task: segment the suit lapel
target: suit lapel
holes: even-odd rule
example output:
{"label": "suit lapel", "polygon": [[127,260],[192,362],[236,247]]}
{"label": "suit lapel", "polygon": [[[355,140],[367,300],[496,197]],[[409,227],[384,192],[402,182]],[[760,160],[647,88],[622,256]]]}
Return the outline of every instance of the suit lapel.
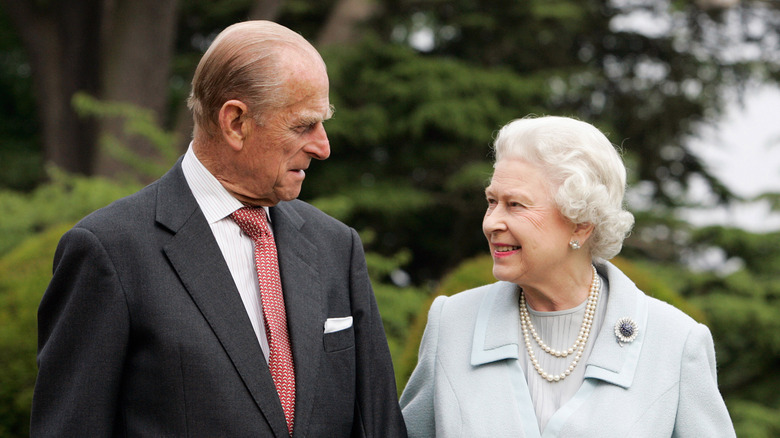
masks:
{"label": "suit lapel", "polygon": [[211,230],[188,187],[179,163],[161,179],[158,187],[157,210],[157,222],[175,234],[163,249],[186,289],[219,340],[267,421],[277,436],[288,436],[283,412],[277,398],[267,396],[277,392],[240,296]]}
{"label": "suit lapel", "polygon": [[324,312],[322,276],[318,269],[319,250],[300,230],[306,221],[292,207],[292,203],[283,202],[270,209],[272,225],[279,258],[280,272],[294,360],[296,383],[295,435],[306,435],[306,431],[312,411],[319,376],[318,371],[323,352],[323,326],[326,316]]}

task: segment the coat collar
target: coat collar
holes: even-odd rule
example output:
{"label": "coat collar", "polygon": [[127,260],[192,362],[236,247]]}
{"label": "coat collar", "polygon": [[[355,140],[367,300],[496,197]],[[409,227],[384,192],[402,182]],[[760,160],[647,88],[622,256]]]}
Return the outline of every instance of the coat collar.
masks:
{"label": "coat collar", "polygon": [[[596,264],[599,274],[607,279],[609,290],[605,320],[595,340],[595,344],[586,364],[585,378],[594,378],[626,388],[632,383],[643,343],[647,320],[647,301],[643,293],[617,267],[605,261]],[[508,282],[498,282],[493,284],[485,295],[478,310],[474,332],[471,356],[471,365],[477,366],[505,359],[519,359],[520,348],[525,344],[520,340],[518,304],[519,296],[516,285]],[[621,317],[629,317],[637,323],[639,334],[632,343],[621,346],[617,341],[614,331],[614,325]]]}

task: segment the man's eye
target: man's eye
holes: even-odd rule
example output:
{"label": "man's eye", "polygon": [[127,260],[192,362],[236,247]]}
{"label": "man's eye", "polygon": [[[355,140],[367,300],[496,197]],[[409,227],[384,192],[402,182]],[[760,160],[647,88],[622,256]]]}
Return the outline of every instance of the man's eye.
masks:
{"label": "man's eye", "polygon": [[316,127],[318,123],[312,123],[310,124],[306,124],[297,126],[295,129],[296,132],[300,134],[304,134],[311,131]]}

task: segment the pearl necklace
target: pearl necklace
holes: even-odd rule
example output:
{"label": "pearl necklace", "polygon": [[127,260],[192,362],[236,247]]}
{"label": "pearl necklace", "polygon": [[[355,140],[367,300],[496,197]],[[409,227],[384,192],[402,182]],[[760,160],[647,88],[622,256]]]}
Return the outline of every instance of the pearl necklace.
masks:
{"label": "pearl necklace", "polygon": [[[600,279],[594,266],[592,266],[593,275],[582,324],[577,337],[573,345],[567,349],[561,350],[556,350],[546,345],[539,336],[531,321],[524,295],[521,289],[520,300],[520,313],[521,327],[530,361],[540,376],[550,382],[558,382],[571,374],[581,358],[588,340],[597,305],[600,292]],[[531,345],[531,336],[545,353],[560,358],[565,358],[574,353],[573,360],[563,373],[557,375],[548,373],[542,369]]]}

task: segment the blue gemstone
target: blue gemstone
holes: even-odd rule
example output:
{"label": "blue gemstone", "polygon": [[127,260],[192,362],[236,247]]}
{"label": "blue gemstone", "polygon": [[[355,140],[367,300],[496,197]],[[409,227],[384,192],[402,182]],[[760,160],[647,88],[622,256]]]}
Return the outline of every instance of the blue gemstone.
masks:
{"label": "blue gemstone", "polygon": [[620,325],[619,330],[622,335],[627,338],[632,336],[631,335],[634,333],[634,329],[632,325],[628,322],[624,322]]}

